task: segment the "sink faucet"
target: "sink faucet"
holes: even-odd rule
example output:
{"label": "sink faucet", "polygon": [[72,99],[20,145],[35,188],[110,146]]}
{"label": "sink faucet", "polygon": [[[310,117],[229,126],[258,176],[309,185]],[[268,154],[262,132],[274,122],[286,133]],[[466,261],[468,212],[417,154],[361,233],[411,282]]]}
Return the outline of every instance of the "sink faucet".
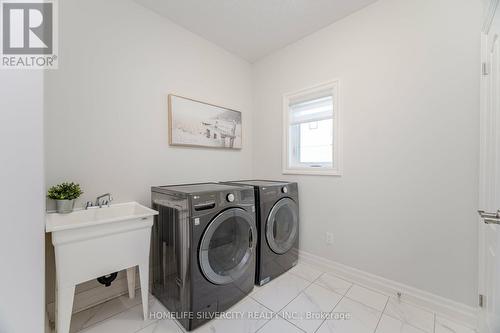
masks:
{"label": "sink faucet", "polygon": [[[113,199],[110,193],[107,193],[97,197],[95,203],[91,201],[87,201],[85,208],[86,210],[93,207],[97,207],[102,208],[103,205],[107,205],[109,207],[111,202]],[[105,200],[101,200],[107,197],[108,199]]]}
{"label": "sink faucet", "polygon": [[[96,199],[95,206],[99,206],[99,208],[102,208],[103,205],[107,205],[109,207],[110,204],[113,199],[112,198],[110,193],[107,193],[97,197]],[[106,197],[109,199],[106,199]],[[104,200],[101,199],[104,199]]]}

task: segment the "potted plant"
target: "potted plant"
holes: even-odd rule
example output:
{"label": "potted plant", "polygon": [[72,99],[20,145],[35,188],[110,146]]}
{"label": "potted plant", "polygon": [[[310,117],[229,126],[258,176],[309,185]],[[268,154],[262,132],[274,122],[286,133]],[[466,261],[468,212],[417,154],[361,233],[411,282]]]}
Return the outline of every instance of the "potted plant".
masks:
{"label": "potted plant", "polygon": [[79,184],[65,182],[58,185],[53,186],[48,190],[47,197],[56,201],[56,209],[57,213],[62,213],[64,214],[73,212],[75,199],[77,199],[83,193],[81,189]]}

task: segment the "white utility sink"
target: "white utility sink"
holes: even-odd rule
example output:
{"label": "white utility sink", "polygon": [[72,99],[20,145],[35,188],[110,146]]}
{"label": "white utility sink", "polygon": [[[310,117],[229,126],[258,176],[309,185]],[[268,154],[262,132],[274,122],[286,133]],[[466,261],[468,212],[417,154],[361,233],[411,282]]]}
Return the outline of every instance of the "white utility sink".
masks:
{"label": "white utility sink", "polygon": [[61,214],[51,213],[46,215],[46,232],[52,233],[52,240],[55,250],[56,272],[56,333],[69,333],[75,286],[80,283],[121,270],[127,269],[127,277],[130,297],[134,298],[135,284],[135,266],[139,266],[141,290],[144,318],[147,319],[148,302],[149,260],[151,229],[153,222],[153,216],[159,213],[135,202],[117,204],[100,208],[93,207],[86,210],[80,210],[67,214]]}
{"label": "white utility sink", "polygon": [[68,214],[61,214],[53,213],[47,214],[46,223],[46,232],[51,232],[85,227],[116,222],[132,219],[147,217],[158,214],[156,211],[134,202],[130,202],[128,203],[116,204],[109,206],[103,206],[103,208],[93,207],[86,210],[78,210]]}

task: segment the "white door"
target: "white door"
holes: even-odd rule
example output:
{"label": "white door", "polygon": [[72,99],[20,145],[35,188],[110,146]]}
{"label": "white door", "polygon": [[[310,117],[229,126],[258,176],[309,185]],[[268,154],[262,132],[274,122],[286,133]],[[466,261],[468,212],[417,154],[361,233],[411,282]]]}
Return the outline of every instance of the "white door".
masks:
{"label": "white door", "polygon": [[483,73],[481,81],[481,138],[480,145],[481,149],[480,158],[480,206],[479,229],[479,290],[481,307],[479,313],[479,332],[484,333],[500,333],[500,204],[500,9],[496,9],[497,0],[490,10],[483,29],[482,46]]}

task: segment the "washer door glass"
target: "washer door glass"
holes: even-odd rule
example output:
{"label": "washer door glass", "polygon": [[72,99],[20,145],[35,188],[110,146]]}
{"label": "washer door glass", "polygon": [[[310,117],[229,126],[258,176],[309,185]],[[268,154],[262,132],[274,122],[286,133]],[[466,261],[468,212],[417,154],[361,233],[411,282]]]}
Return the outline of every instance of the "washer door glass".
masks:
{"label": "washer door glass", "polygon": [[242,276],[253,262],[252,258],[256,242],[256,229],[253,215],[240,208],[231,208],[217,215],[210,223],[203,235],[200,248],[199,257],[200,265],[203,273],[208,280],[216,284],[225,284],[230,283]]}
{"label": "washer door glass", "polygon": [[292,248],[296,239],[298,231],[298,206],[291,198],[283,198],[276,203],[271,210],[266,223],[266,236],[268,244],[273,251],[278,254],[284,254]]}

